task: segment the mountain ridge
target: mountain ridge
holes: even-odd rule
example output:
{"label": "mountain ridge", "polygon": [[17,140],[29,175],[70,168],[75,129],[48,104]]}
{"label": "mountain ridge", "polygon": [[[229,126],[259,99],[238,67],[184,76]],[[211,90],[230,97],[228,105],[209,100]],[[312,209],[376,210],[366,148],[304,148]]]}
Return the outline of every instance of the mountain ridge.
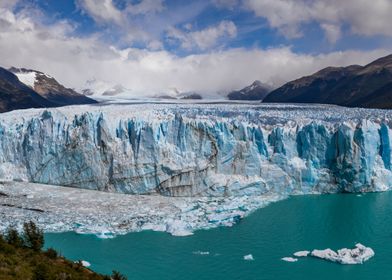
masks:
{"label": "mountain ridge", "polygon": [[302,77],[287,83],[281,87],[271,92],[263,101],[267,103],[319,103],[332,104],[350,107],[359,107],[388,109],[392,108],[392,54],[378,59],[364,66],[352,65],[345,67],[327,67],[311,75]]}

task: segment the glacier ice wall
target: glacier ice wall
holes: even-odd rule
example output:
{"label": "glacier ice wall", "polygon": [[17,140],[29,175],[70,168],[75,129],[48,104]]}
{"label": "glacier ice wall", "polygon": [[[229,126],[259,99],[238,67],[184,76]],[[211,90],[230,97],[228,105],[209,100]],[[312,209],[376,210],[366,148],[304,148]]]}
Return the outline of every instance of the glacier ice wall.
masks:
{"label": "glacier ice wall", "polygon": [[243,105],[124,105],[67,107],[47,110],[38,109],[17,111],[0,115],[0,177],[13,180],[26,180],[31,182],[134,194],[151,194],[156,193],[169,196],[229,196],[274,193],[350,192],[381,191],[392,187],[391,151],[392,141],[390,120],[392,112],[388,111],[357,109],[347,109],[334,106],[291,106],[273,105],[265,106]]}

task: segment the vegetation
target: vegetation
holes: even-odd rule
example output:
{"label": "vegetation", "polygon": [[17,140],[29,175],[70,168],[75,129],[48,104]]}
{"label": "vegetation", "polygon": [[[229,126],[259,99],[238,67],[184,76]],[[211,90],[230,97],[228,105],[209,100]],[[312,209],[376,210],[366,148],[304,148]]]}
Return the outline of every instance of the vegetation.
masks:
{"label": "vegetation", "polygon": [[37,227],[33,222],[24,223],[23,233],[20,234],[15,228],[9,228],[4,235],[0,235],[0,280],[92,280],[126,280],[127,278],[115,270],[111,276],[102,275],[94,272],[82,266],[81,262],[73,262],[61,257],[57,251],[51,248],[43,252],[44,238],[42,230]]}

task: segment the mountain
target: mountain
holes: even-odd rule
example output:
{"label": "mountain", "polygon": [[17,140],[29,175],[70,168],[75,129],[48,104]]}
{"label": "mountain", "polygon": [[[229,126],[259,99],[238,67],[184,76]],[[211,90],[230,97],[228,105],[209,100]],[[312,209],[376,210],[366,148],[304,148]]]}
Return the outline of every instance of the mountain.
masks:
{"label": "mountain", "polygon": [[262,102],[306,103],[318,103],[333,104],[351,107],[385,108],[392,108],[392,55],[390,55],[379,59],[365,66],[354,65],[346,67],[328,67],[310,76],[303,77],[299,79],[292,81],[273,91]]}
{"label": "mountain", "polygon": [[264,84],[259,81],[255,81],[251,85],[244,88],[238,91],[234,91],[228,94],[228,98],[231,100],[263,100],[271,91],[272,90],[270,86]]}
{"label": "mountain", "polygon": [[41,96],[36,92],[26,85],[20,81],[16,75],[5,69],[0,67],[0,112],[4,112],[19,109],[34,108],[53,107],[56,105]]}
{"label": "mountain", "polygon": [[15,68],[13,67],[8,70],[13,72],[19,79],[22,82],[46,99],[53,103],[57,106],[61,106],[79,104],[88,104],[97,103],[97,101],[78,93],[72,89],[67,88],[62,85],[54,78],[39,71],[22,68]]}

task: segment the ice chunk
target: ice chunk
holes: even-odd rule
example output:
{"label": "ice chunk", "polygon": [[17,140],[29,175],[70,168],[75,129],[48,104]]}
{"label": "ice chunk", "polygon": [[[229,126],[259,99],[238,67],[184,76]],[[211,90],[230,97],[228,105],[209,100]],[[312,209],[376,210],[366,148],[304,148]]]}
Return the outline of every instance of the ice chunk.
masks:
{"label": "ice chunk", "polygon": [[336,252],[330,249],[320,250],[314,250],[311,252],[311,256],[343,264],[361,264],[363,263],[375,255],[374,251],[369,247],[367,247],[357,242],[354,249],[349,249],[345,248],[341,249]]}
{"label": "ice chunk", "polygon": [[280,259],[287,262],[296,262],[299,260],[297,258],[289,257],[284,257]]}
{"label": "ice chunk", "polygon": [[310,253],[310,251],[306,251],[306,250],[304,251],[299,251],[294,253],[293,255],[296,257],[307,257]]}
{"label": "ice chunk", "polygon": [[207,251],[194,251],[193,254],[198,255],[208,255],[211,253]]}
{"label": "ice chunk", "polygon": [[244,260],[249,261],[253,261],[254,259],[252,254],[247,254],[249,255],[245,255],[243,258]]}
{"label": "ice chunk", "polygon": [[173,235],[174,236],[186,236],[193,235],[193,232],[190,230],[188,225],[184,221],[178,220],[168,221],[166,231]]}

